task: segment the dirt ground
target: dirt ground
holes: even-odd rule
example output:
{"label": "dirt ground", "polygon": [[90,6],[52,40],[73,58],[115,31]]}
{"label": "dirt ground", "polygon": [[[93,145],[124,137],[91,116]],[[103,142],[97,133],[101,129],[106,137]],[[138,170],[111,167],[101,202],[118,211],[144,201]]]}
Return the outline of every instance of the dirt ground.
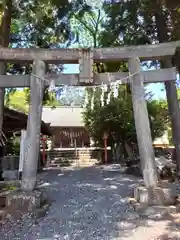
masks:
{"label": "dirt ground", "polygon": [[141,219],[129,203],[128,198],[132,196],[133,190],[137,183],[140,183],[142,180],[129,175],[123,174],[117,169],[96,166],[87,168],[77,169],[48,169],[39,175],[39,185],[47,194],[52,203],[45,217],[42,218],[35,222],[31,218],[27,218],[20,222],[8,222],[0,227],[0,240],[12,239],[29,240],[51,240],[55,239],[66,240],[152,240],[163,240],[171,239],[173,240],[180,239],[180,215],[174,215],[171,219],[162,221]]}

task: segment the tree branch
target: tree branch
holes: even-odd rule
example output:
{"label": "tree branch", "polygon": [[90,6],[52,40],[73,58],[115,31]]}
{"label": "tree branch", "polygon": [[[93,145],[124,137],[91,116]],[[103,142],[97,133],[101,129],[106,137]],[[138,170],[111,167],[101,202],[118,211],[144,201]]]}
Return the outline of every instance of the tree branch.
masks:
{"label": "tree branch", "polygon": [[85,28],[93,35],[94,35],[94,33],[92,29],[83,21],[75,14],[73,12],[73,16],[83,25],[84,25]]}

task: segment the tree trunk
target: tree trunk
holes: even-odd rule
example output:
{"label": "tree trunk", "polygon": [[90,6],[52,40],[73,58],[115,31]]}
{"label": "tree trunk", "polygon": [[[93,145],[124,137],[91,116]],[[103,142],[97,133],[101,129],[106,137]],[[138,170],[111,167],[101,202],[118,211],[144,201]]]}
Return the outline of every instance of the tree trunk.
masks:
{"label": "tree trunk", "polygon": [[[9,46],[10,38],[11,16],[12,18],[12,0],[7,0],[5,1],[4,2],[4,8],[1,25],[0,28],[0,46],[4,47],[8,47]],[[2,130],[3,120],[4,98],[4,94],[5,92],[4,88],[0,88],[0,130]],[[5,74],[6,68],[6,64],[3,62],[1,62],[0,65],[0,73],[1,75]]]}
{"label": "tree trunk", "polygon": [[133,152],[131,147],[126,141],[124,147],[125,145],[125,149],[128,156],[128,158],[132,160],[133,158]]}
{"label": "tree trunk", "polygon": [[[4,1],[4,9],[2,15],[1,23],[0,28],[0,46],[4,47],[8,47],[10,39],[10,29],[11,25],[12,9],[12,0],[8,0]],[[4,103],[5,88],[0,88],[0,139],[4,138],[3,137],[2,135],[3,121]],[[4,62],[0,62],[0,75],[1,75],[5,74],[6,70],[6,65]],[[1,145],[2,156],[4,156],[4,152],[5,148],[4,143],[3,141],[0,141]],[[1,174],[2,173],[2,169],[0,169]],[[2,166],[1,162],[0,165],[1,166]]]}
{"label": "tree trunk", "polygon": [[[175,144],[176,152],[176,160],[177,164],[178,172],[180,171],[180,112],[177,94],[176,85],[175,81],[167,81],[169,82],[165,82],[165,86],[168,105],[169,113],[171,119],[172,129],[172,135],[173,143]],[[155,0],[154,3],[154,13],[156,24],[157,29],[158,39],[160,43],[167,42],[169,41],[167,24],[166,23],[166,18],[163,13],[162,6],[162,2]],[[169,59],[161,61],[161,67],[164,68],[171,68],[172,66],[172,59]]]}

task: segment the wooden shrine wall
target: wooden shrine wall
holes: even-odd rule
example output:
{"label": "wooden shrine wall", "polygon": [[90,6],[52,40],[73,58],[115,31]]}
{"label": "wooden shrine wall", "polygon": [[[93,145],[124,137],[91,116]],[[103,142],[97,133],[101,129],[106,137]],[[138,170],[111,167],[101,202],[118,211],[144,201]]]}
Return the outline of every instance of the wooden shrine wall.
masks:
{"label": "wooden shrine wall", "polygon": [[88,133],[85,128],[81,127],[52,127],[53,142],[53,146],[56,148],[64,148],[79,147],[77,148],[88,146],[90,145],[90,138]]}

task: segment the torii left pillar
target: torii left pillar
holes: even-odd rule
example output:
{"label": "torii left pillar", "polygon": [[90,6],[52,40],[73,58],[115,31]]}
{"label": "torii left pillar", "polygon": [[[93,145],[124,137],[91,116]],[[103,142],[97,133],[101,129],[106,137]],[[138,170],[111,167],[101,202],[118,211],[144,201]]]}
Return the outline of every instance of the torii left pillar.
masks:
{"label": "torii left pillar", "polygon": [[22,177],[21,188],[24,191],[33,191],[36,185],[36,181],[38,162],[40,150],[40,142],[41,122],[42,110],[42,106],[44,87],[44,81],[41,79],[44,78],[45,72],[45,64],[43,61],[39,60],[35,60],[33,64],[33,74],[35,74],[31,76],[30,93],[30,102],[28,118],[27,129],[27,133],[25,143],[25,159],[23,167]]}

